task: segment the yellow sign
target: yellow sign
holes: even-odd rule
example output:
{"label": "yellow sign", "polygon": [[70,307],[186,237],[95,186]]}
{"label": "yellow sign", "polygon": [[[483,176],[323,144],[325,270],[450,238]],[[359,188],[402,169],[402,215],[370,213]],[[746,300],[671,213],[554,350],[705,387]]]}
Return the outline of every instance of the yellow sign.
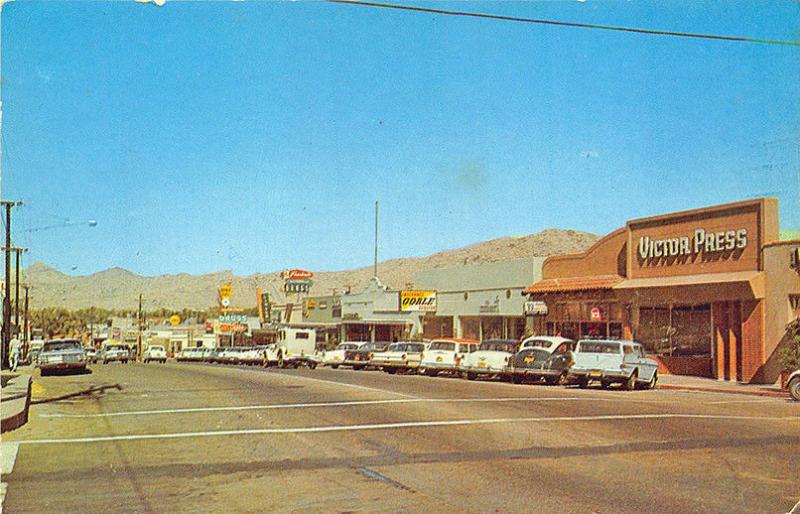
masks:
{"label": "yellow sign", "polygon": [[178,315],[174,315],[170,317],[169,320],[172,326],[176,326],[179,325],[181,320],[179,316]]}
{"label": "yellow sign", "polygon": [[228,299],[232,296],[233,289],[230,283],[224,285],[219,288],[219,294],[222,299]]}
{"label": "yellow sign", "polygon": [[437,311],[436,307],[437,291],[431,291],[405,290],[400,292],[400,305],[401,311],[414,311],[433,312]]}

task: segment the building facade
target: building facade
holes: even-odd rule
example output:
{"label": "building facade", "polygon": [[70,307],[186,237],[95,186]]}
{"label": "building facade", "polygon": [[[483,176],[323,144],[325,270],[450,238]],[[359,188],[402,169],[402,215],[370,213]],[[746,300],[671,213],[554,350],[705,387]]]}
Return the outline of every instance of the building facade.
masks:
{"label": "building facade", "polygon": [[519,339],[526,329],[523,311],[525,300],[521,294],[527,286],[540,279],[544,257],[528,258],[421,271],[416,275],[415,288],[419,290],[430,290],[436,292],[436,311],[425,313],[421,320],[425,338],[454,337],[476,339],[506,338]]}
{"label": "building facade", "polygon": [[790,257],[797,252],[798,241],[779,241],[778,207],[776,199],[762,198],[753,200],[634,220],[605,237],[584,253],[552,257],[543,262],[542,279],[524,290],[530,301],[545,302],[547,314],[534,319],[539,332],[574,338],[595,337],[618,337],[633,338],[643,343],[648,353],[659,360],[662,371],[746,382],[774,382],[779,372],[776,351],[784,336],[786,325],[798,314],[792,303],[800,294],[800,274],[790,266]]}

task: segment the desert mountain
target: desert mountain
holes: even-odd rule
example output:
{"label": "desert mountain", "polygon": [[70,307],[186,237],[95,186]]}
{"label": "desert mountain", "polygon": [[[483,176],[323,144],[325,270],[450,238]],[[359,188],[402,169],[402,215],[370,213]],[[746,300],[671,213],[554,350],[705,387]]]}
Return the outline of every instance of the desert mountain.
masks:
{"label": "desert mountain", "polygon": [[[216,304],[217,288],[229,281],[233,287],[232,306],[253,307],[256,303],[255,290],[257,286],[270,293],[274,301],[281,302],[285,299],[280,291],[281,280],[278,272],[262,273],[241,277],[227,271],[199,275],[181,274],[150,277],[141,276],[121,268],[113,268],[89,275],[79,276],[68,276],[41,263],[35,263],[25,270],[25,277],[31,285],[32,308],[57,307],[76,309],[93,306],[120,309],[135,309],[141,292],[145,311],[161,308],[178,309],[205,309]],[[569,230],[548,229],[541,232],[522,237],[505,237],[475,244],[462,248],[440,252],[429,256],[393,259],[379,263],[378,276],[383,283],[393,288],[403,288],[413,283],[415,275],[420,270],[489,262],[533,256],[546,256],[583,251],[599,239],[594,234]],[[372,266],[352,270],[316,273],[311,293],[315,295],[329,294],[335,290],[340,292],[349,287],[355,292],[364,287],[372,276]]]}

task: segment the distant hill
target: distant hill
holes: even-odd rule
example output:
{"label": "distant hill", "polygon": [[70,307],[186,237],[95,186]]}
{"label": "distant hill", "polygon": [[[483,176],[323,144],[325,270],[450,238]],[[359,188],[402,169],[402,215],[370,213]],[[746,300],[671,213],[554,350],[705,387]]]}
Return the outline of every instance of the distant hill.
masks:
{"label": "distant hill", "polygon": [[[232,306],[254,307],[256,303],[255,289],[257,285],[279,302],[285,300],[279,289],[282,282],[277,271],[240,277],[228,271],[199,275],[181,274],[144,277],[121,268],[113,268],[89,275],[79,276],[68,276],[42,263],[35,263],[25,270],[27,282],[31,284],[32,308],[57,307],[76,309],[92,306],[119,309],[133,309],[137,307],[139,293],[143,294],[145,311],[161,308],[176,309],[205,309],[216,304],[217,288],[230,281],[233,287]],[[444,251],[425,257],[399,258],[378,263],[378,275],[382,283],[394,288],[403,288],[412,283],[417,272],[421,270],[512,259],[531,256],[545,256],[584,251],[600,238],[594,234],[570,230],[548,229],[541,232],[521,237],[506,237],[479,243],[462,248]],[[372,276],[372,265],[354,270],[315,273],[312,294],[320,295],[329,294],[334,290],[341,292],[348,286],[354,291],[364,287]]]}

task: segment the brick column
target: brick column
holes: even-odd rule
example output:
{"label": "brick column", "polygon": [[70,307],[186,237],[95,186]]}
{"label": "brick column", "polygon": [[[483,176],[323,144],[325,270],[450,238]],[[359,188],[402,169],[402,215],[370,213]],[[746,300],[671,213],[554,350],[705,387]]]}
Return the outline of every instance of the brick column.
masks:
{"label": "brick column", "polygon": [[741,368],[742,381],[747,382],[751,381],[765,361],[764,319],[765,313],[765,300],[749,300],[741,302],[741,319],[742,323],[741,334],[742,363]]}
{"label": "brick column", "polygon": [[742,380],[742,376],[741,372],[742,368],[741,321],[741,307],[740,302],[730,302],[728,310],[728,352],[730,359],[727,364],[727,374],[731,380]]}
{"label": "brick column", "polygon": [[728,325],[727,304],[724,302],[714,302],[712,305],[714,355],[713,372],[714,378],[721,379],[726,379],[727,366],[726,368],[728,346],[727,342],[729,338],[727,323]]}

